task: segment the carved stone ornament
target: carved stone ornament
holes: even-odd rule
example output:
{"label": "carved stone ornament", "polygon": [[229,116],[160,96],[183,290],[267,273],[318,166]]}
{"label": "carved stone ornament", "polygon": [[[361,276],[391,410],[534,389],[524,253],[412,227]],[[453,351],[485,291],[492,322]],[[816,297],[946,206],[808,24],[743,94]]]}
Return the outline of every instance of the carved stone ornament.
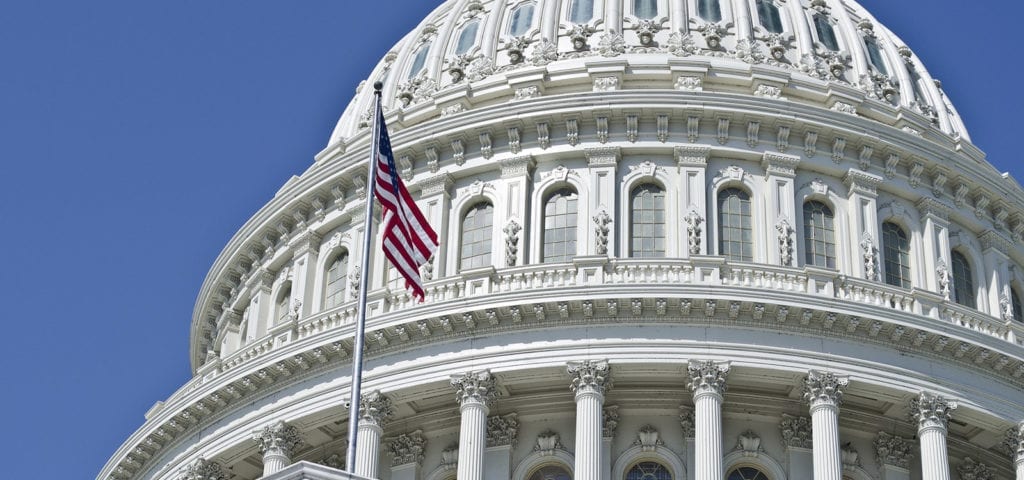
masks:
{"label": "carved stone ornament", "polygon": [[402,434],[391,440],[388,444],[389,451],[392,456],[392,466],[404,465],[414,463],[418,465],[422,464],[426,442],[422,430],[417,430],[407,434]]}
{"label": "carved stone ornament", "polygon": [[441,468],[446,471],[456,470],[458,458],[458,443],[454,443],[449,445],[446,449],[441,452]]}
{"label": "carved stone ornament", "polygon": [[782,266],[792,266],[793,258],[793,237],[794,229],[786,218],[781,218],[776,225],[776,230],[778,233],[778,245],[780,257],[780,262]]}
{"label": "carved stone ornament", "polygon": [[222,467],[219,463],[200,457],[185,467],[178,478],[178,480],[227,480],[227,474],[225,474]]}
{"label": "carved stone ornament", "polygon": [[609,225],[612,223],[612,219],[608,212],[602,209],[593,218],[595,225],[595,250],[598,255],[606,255],[608,252],[608,246],[610,229]]}
{"label": "carved stone ornament", "polygon": [[572,377],[570,389],[578,395],[591,392],[603,395],[607,389],[612,386],[610,375],[611,371],[610,366],[606,360],[596,361],[587,360],[585,361],[569,362],[567,366],[567,373]]}
{"label": "carved stone ornament", "polygon": [[688,406],[680,406],[679,420],[683,435],[684,438],[695,438],[695,417],[693,408]]}
{"label": "carved stone ornament", "polygon": [[487,422],[487,447],[504,446],[510,446],[514,448],[517,443],[517,436],[519,425],[518,417],[516,413],[512,413],[502,416],[496,415],[488,417]]}
{"label": "carved stone ornament", "polygon": [[589,47],[588,43],[589,37],[596,31],[591,27],[584,24],[575,24],[570,30],[568,34],[573,46],[574,50],[579,51],[586,51]]}
{"label": "carved stone ornament", "polygon": [[492,403],[499,394],[496,387],[496,381],[489,371],[471,372],[460,375],[452,375],[450,383],[457,391],[456,400],[461,405],[470,402],[488,404]]}
{"label": "carved stone ornament", "polygon": [[701,244],[702,226],[704,219],[695,209],[691,209],[683,219],[687,226],[687,230],[688,246],[690,255],[699,255],[701,252]]}
{"label": "carved stone ornament", "polygon": [[963,462],[957,467],[961,480],[993,480],[995,478],[995,472],[984,463],[977,462],[970,457],[965,457]]}
{"label": "carved stone ornament", "polygon": [[936,272],[940,296],[941,294],[947,302],[950,300],[950,273],[946,265],[944,260],[940,259],[936,267]]}
{"label": "carved stone ornament", "polygon": [[619,422],[618,405],[610,405],[603,408],[603,412],[602,437],[607,439],[609,438],[613,438]]}
{"label": "carved stone ornament", "polygon": [[735,54],[735,57],[747,63],[754,64],[763,63],[765,59],[765,55],[761,51],[761,46],[756,42],[746,39],[742,39],[737,42]]}
{"label": "carved stone ornament", "polygon": [[539,434],[535,445],[533,451],[537,452],[542,456],[552,456],[556,450],[563,450],[564,446],[560,442],[559,435],[555,432],[549,429]]}
{"label": "carved stone ornament", "polygon": [[445,60],[445,67],[450,76],[453,83],[459,83],[466,77],[466,69],[475,58],[475,56],[471,54],[461,54],[449,58]]}
{"label": "carved stone ornament", "polygon": [[999,299],[999,307],[1001,318],[1008,323],[1014,319],[1014,313],[1010,295],[1011,293],[1008,285],[1004,285],[1002,292]]}
{"label": "carved stone ornament", "polygon": [[530,43],[530,39],[525,35],[523,36],[513,37],[504,40],[505,47],[511,64],[517,65],[523,62],[525,58],[525,51]]}
{"label": "carved stone ornament", "polygon": [[857,467],[861,466],[860,458],[858,451],[854,448],[850,442],[848,442],[842,445],[840,453],[841,457],[841,461],[844,467]]}
{"label": "carved stone ornament", "polygon": [[671,33],[665,47],[670,54],[681,57],[693,55],[698,51],[696,45],[690,34],[679,31]]}
{"label": "carved stone ornament", "polygon": [[436,89],[436,85],[434,81],[422,75],[412,78],[398,87],[398,97],[403,107],[407,107],[413,104],[422,102],[431,96]]}
{"label": "carved stone ornament", "polygon": [[711,360],[703,361],[690,361],[687,367],[687,371],[689,378],[687,386],[693,393],[695,397],[702,394],[709,394],[722,395],[726,389],[726,380],[730,367],[728,363],[717,363]]}
{"label": "carved stone ornament", "polygon": [[900,468],[909,469],[913,456],[914,446],[913,442],[905,438],[888,434],[880,431],[874,442],[874,446],[876,453],[876,458],[879,464],[895,466]]}
{"label": "carved stone ornament", "polygon": [[659,432],[653,425],[647,424],[640,428],[637,439],[633,443],[634,446],[639,446],[642,452],[654,452],[659,446],[663,446],[664,442],[659,437]]}
{"label": "carved stone ornament", "polygon": [[708,48],[714,50],[721,48],[721,40],[727,33],[727,26],[715,23],[706,23],[698,28],[704,38]]}
{"label": "carved stone ornament", "polygon": [[289,457],[295,447],[302,443],[301,437],[297,428],[282,421],[278,421],[274,423],[254,432],[253,440],[256,442],[260,453],[265,455],[269,453]]}
{"label": "carved stone ornament", "polygon": [[761,446],[761,437],[751,430],[748,430],[739,435],[735,450],[741,451],[745,457],[757,456],[763,449]]}
{"label": "carved stone ornament", "polygon": [[810,418],[805,416],[794,416],[783,413],[780,425],[781,434],[785,445],[789,447],[806,448],[808,449],[813,447],[812,429],[812,423]]}
{"label": "carved stone ornament", "polygon": [[529,61],[535,66],[539,66],[546,65],[551,62],[557,60],[558,56],[557,51],[557,45],[548,39],[542,39],[534,48]]}
{"label": "carved stone ornament", "polygon": [[812,408],[818,405],[825,405],[829,404],[837,406],[841,404],[842,400],[843,389],[847,386],[849,382],[847,378],[838,376],[830,372],[824,372],[811,370],[805,379],[804,384],[804,399],[810,404]]}
{"label": "carved stone ornament", "polygon": [[510,219],[503,229],[505,236],[505,252],[506,266],[512,267],[516,265],[518,256],[518,251],[519,233],[522,229],[518,222],[514,219]]}
{"label": "carved stone ornament", "polygon": [[613,57],[625,53],[625,41],[622,35],[616,32],[612,31],[603,35],[598,44],[598,52],[605,57]]}
{"label": "carved stone ornament", "polygon": [[393,414],[392,404],[390,398],[382,394],[377,390],[361,395],[359,409],[359,423],[366,422],[374,425],[383,426]]}
{"label": "carved stone ornament", "polygon": [[933,428],[940,428],[946,430],[952,411],[956,409],[958,405],[955,401],[948,400],[939,395],[933,394],[926,392],[921,392],[917,398],[912,399],[910,409],[910,415],[912,419],[918,421],[918,429]]}
{"label": "carved stone ornament", "polygon": [[1024,462],[1024,422],[1020,422],[1019,424],[1007,430],[1002,445],[1005,453],[1015,462]]}
{"label": "carved stone ornament", "polygon": [[877,251],[872,236],[867,231],[862,236],[860,245],[861,249],[865,275],[865,278],[869,280],[878,280]]}

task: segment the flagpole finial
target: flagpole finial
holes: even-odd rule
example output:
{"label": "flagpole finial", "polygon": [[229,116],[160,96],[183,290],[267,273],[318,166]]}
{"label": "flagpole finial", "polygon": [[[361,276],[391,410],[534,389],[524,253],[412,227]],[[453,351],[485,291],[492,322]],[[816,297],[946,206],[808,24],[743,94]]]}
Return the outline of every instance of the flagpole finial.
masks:
{"label": "flagpole finial", "polygon": [[375,90],[375,93],[380,94],[380,91],[381,93],[383,87],[383,83],[380,81],[376,81],[373,86]]}

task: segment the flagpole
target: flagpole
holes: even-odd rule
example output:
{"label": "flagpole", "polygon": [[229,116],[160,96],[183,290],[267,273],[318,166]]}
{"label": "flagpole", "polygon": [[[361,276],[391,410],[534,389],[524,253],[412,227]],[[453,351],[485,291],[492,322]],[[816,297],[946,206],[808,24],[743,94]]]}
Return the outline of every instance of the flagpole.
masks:
{"label": "flagpole", "polygon": [[368,188],[364,219],[364,232],[358,307],[353,350],[350,406],[349,411],[349,423],[346,471],[355,473],[356,450],[360,407],[363,360],[363,352],[368,282],[370,276],[369,267],[369,258],[372,244],[373,208],[376,186],[376,175],[379,150],[381,92],[383,85],[380,81],[374,83],[374,118],[371,135],[371,154],[368,166]]}

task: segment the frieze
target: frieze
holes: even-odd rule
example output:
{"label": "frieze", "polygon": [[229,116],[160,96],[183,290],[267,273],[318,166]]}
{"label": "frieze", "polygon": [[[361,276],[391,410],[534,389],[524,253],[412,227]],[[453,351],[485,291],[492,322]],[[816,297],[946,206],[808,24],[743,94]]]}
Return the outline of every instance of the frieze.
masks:
{"label": "frieze", "polygon": [[588,148],[584,149],[586,157],[590,166],[615,165],[621,158],[621,152],[620,147],[598,147],[596,148]]}

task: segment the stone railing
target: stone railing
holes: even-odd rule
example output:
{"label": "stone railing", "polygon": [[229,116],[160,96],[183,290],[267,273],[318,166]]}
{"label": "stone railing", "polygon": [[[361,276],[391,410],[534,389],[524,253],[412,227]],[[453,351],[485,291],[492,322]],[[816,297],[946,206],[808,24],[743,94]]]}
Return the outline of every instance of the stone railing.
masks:
{"label": "stone railing", "polygon": [[914,313],[923,313],[918,308],[913,293],[909,290],[878,282],[840,275],[837,279],[836,292],[836,297],[843,300],[860,303],[893,308],[897,310]]}
{"label": "stone railing", "polygon": [[943,319],[961,327],[999,338],[1015,344],[1022,344],[1021,332],[1024,331],[1024,326],[1020,322],[1008,321],[993,317],[974,309],[951,302],[946,302],[941,309]]}

